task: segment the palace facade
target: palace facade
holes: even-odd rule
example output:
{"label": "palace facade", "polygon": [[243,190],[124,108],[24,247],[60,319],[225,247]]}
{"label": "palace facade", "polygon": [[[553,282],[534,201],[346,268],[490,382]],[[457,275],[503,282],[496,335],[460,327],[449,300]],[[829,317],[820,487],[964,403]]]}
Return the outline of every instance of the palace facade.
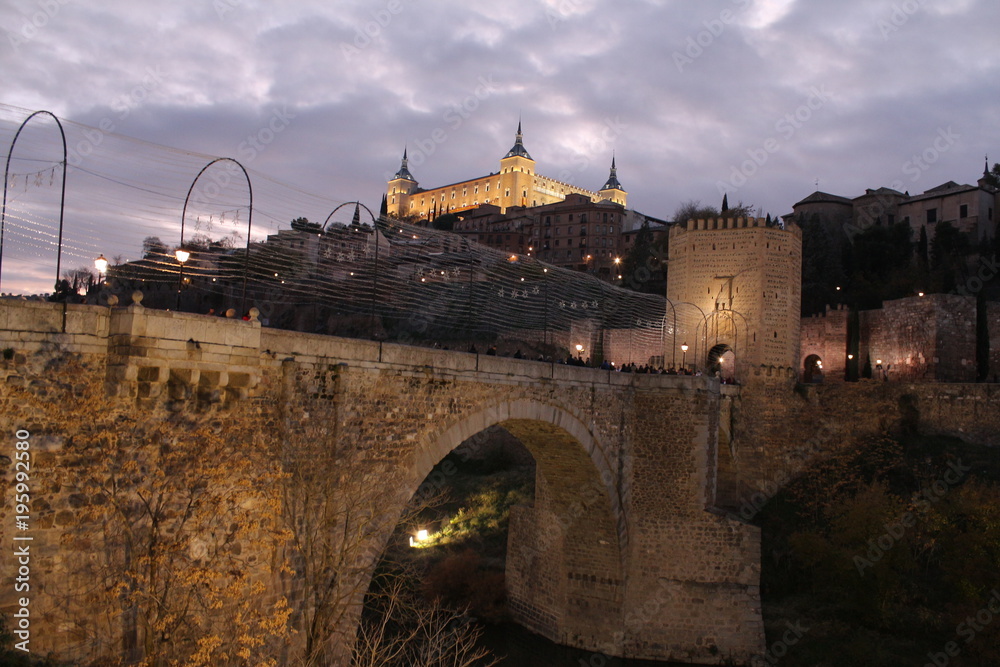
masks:
{"label": "palace facade", "polygon": [[591,191],[536,173],[534,161],[524,146],[521,125],[519,121],[514,146],[501,158],[498,172],[456,183],[428,189],[421,188],[409,170],[407,155],[405,150],[400,168],[388,182],[386,196],[386,213],[396,217],[430,221],[440,215],[467,211],[485,204],[498,207],[503,214],[511,207],[535,207],[561,202],[570,194],[580,194],[595,202],[608,201],[625,207],[627,194],[617,179],[615,162],[613,157],[610,176],[599,191]]}

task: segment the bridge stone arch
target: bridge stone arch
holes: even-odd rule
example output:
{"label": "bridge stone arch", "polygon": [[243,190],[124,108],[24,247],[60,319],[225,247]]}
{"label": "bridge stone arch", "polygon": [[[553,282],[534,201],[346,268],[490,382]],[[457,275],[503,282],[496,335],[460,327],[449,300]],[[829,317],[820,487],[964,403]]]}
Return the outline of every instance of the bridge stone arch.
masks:
{"label": "bridge stone arch", "polygon": [[608,455],[599,438],[572,409],[541,400],[524,398],[497,403],[462,416],[459,420],[428,436],[415,454],[407,479],[412,495],[437,492],[433,479],[424,484],[435,465],[462,443],[485,429],[499,425],[523,443],[536,461],[535,503],[512,508],[508,537],[507,588],[512,617],[523,626],[556,642],[595,647],[609,645],[623,612],[624,560],[628,527],[614,457]]}
{"label": "bridge stone arch", "polygon": [[521,440],[537,460],[541,442],[548,438],[559,441],[559,445],[577,443],[561,450],[567,452],[582,449],[590,459],[597,477],[592,480],[605,489],[622,547],[627,543],[627,518],[622,509],[623,502],[615,471],[617,466],[598,437],[572,409],[533,399],[517,399],[500,403],[472,413],[429,438],[429,443],[417,454],[412,475],[420,483],[437,463],[467,439],[492,426],[501,425]]}

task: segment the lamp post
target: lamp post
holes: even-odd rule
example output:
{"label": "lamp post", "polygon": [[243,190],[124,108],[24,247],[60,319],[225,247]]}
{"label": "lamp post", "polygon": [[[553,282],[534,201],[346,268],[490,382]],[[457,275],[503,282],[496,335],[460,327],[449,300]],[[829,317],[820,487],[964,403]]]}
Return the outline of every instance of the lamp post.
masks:
{"label": "lamp post", "polygon": [[98,272],[98,286],[102,283],[106,274],[109,264],[108,260],[102,254],[94,260],[95,267]]}
{"label": "lamp post", "polygon": [[195,186],[204,172],[217,162],[226,161],[233,162],[242,172],[248,185],[249,202],[247,226],[247,240],[244,257],[242,295],[240,312],[246,312],[246,297],[248,281],[250,246],[251,240],[253,205],[253,192],[250,178],[242,164],[233,158],[224,157],[213,159],[200,170],[190,185],[182,210],[181,223],[181,243],[174,256],[180,264],[180,270],[177,303],[177,310],[180,306],[180,292],[183,282],[183,266],[190,256],[190,252],[184,249],[184,229],[186,214],[186,210]]}
{"label": "lamp post", "polygon": [[[56,262],[55,281],[55,292],[59,290],[64,219],[66,188],[67,162],[67,147],[66,136],[61,122],[58,117],[48,111],[40,110],[31,114],[23,121],[14,135],[8,151],[3,179],[2,209],[0,207],[0,274],[2,274],[3,239],[5,222],[10,166],[15,144],[25,126],[37,115],[46,114],[54,120],[60,132],[63,150],[62,165],[62,178]],[[64,310],[63,325],[63,330],[65,333],[65,312]]]}
{"label": "lamp post", "polygon": [[[360,225],[360,208],[364,208],[371,218],[373,231],[372,236],[375,245],[374,254],[374,267],[372,277],[372,286],[370,298],[369,314],[372,338],[376,338],[375,315],[375,308],[378,283],[379,257],[379,236],[378,221],[385,219],[381,216],[377,219],[369,208],[359,201],[351,201],[340,204],[329,213],[320,230],[320,235],[325,234],[328,225],[334,214],[342,208],[353,204],[355,208],[353,219]],[[364,250],[367,256],[367,241]]]}
{"label": "lamp post", "polygon": [[181,303],[181,292],[183,287],[184,277],[184,267],[189,258],[191,253],[183,247],[183,221],[182,219],[181,239],[182,237],[181,245],[175,251],[174,255],[179,264],[179,277],[175,310],[179,311]]}
{"label": "lamp post", "polygon": [[682,368],[686,368],[686,353],[689,348],[688,344],[685,342],[681,344],[682,356]]}

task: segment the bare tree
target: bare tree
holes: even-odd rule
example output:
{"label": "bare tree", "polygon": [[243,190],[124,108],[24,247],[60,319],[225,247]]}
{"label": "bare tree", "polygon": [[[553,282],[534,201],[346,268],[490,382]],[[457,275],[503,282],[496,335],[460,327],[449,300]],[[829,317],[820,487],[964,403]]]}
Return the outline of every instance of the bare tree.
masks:
{"label": "bare tree", "polygon": [[395,509],[385,511],[378,508],[398,508],[405,504],[385,490],[403,487],[399,472],[392,472],[360,455],[334,454],[320,440],[303,438],[295,452],[286,452],[285,467],[289,477],[284,487],[284,511],[291,539],[296,584],[304,593],[297,623],[306,637],[301,664],[307,666],[341,664],[353,643],[365,596],[376,565],[381,557],[385,538],[399,522],[410,523],[422,510],[439,502],[438,496],[407,505],[401,517]]}
{"label": "bare tree", "polygon": [[465,611],[448,609],[438,601],[428,603],[416,597],[410,592],[405,576],[393,572],[385,588],[375,596],[374,613],[360,624],[354,659],[355,667],[408,667],[415,664],[424,667],[490,667],[499,661],[477,642],[483,632]]}

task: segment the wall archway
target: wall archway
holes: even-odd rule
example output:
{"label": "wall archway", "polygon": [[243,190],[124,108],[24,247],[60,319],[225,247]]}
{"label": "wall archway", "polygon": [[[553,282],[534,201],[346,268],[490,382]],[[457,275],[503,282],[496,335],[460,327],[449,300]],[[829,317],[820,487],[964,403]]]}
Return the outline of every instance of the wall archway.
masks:
{"label": "wall archway", "polygon": [[732,347],[725,343],[718,343],[709,350],[706,360],[706,367],[710,376],[715,376],[718,371],[721,378],[729,380],[735,378],[735,353]]}
{"label": "wall archway", "polygon": [[805,359],[803,363],[802,381],[805,383],[815,383],[822,382],[823,378],[823,369],[822,360],[817,354],[810,354]]}

